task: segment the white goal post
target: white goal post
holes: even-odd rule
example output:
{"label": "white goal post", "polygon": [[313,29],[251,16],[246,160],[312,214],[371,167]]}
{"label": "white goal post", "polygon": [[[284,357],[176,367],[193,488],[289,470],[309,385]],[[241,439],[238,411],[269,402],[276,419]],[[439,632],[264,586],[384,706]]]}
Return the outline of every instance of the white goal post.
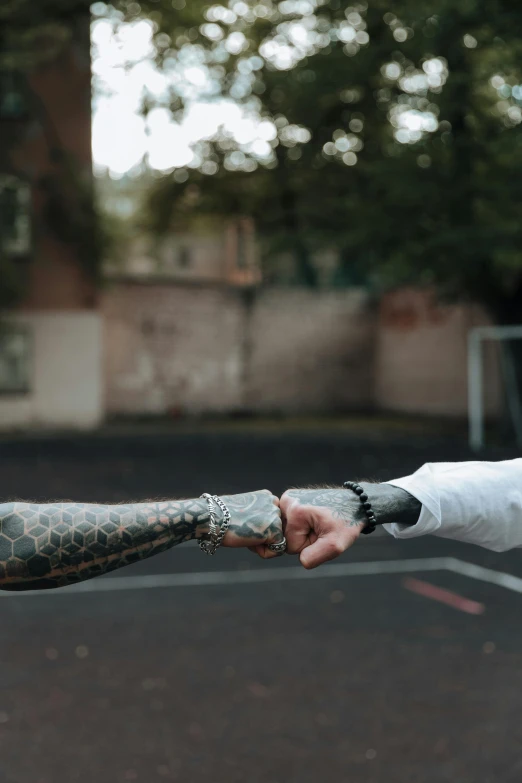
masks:
{"label": "white goal post", "polygon": [[[484,447],[485,438],[484,385],[483,352],[483,344],[485,340],[497,341],[522,339],[522,325],[518,326],[500,326],[478,327],[471,330],[468,335],[468,403],[469,445],[474,451],[478,451]],[[518,445],[522,445],[522,406],[514,366],[504,353],[502,358],[503,372],[509,410],[514,427]]]}

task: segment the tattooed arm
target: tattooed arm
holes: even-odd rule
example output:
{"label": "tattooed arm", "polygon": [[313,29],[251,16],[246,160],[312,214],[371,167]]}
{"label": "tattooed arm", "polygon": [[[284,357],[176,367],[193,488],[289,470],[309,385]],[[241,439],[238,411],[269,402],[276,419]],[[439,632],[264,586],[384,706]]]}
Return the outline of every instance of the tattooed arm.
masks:
{"label": "tattooed arm", "polygon": [[[63,586],[97,576],[149,557],[189,540],[205,537],[208,532],[209,520],[208,506],[204,498],[128,505],[107,506],[66,502],[43,505],[24,503],[0,503],[0,588],[10,590],[29,590]],[[222,497],[231,514],[230,526],[222,544],[229,547],[256,547],[266,559],[274,555],[266,545],[282,541],[282,529],[278,500],[269,491],[263,491]]]}
{"label": "tattooed arm", "polygon": [[[299,554],[301,562],[305,568],[313,568],[340,555],[356,541],[366,523],[366,518],[360,501],[352,491],[342,488],[289,489],[280,500],[282,514],[286,522],[285,530],[288,553]],[[361,483],[367,494],[374,510],[379,524],[398,522],[408,525],[414,525],[419,517],[422,504],[407,492],[397,487],[387,484]]]}

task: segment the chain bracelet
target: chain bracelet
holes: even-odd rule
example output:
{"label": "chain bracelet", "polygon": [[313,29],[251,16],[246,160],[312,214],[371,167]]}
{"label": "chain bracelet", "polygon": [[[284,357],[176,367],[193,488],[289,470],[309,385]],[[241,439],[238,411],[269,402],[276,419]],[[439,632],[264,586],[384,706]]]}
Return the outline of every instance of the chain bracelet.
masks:
{"label": "chain bracelet", "polygon": [[[199,542],[199,545],[202,551],[209,555],[214,555],[219,547],[222,543],[230,524],[230,513],[228,508],[219,496],[212,495],[205,493],[200,496],[206,500],[209,510],[210,517],[208,538]],[[218,523],[215,512],[215,504],[219,507],[223,514],[223,521]]]}
{"label": "chain bracelet", "polygon": [[199,541],[200,550],[209,555],[214,555],[217,548],[217,542],[220,531],[220,527],[216,519],[214,507],[214,499],[210,494],[204,493],[200,497],[206,500],[208,507],[210,517],[208,538]]}
{"label": "chain bracelet", "polygon": [[216,495],[212,495],[212,500],[218,505],[221,510],[223,514],[223,519],[220,526],[220,530],[217,537],[216,549],[221,545],[230,525],[230,520],[231,518],[229,509],[220,497]]}

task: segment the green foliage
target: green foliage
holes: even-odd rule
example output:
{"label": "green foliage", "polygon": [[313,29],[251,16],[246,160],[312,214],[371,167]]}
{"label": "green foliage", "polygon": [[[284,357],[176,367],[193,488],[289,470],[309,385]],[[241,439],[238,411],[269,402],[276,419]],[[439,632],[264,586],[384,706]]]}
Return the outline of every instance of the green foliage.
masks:
{"label": "green foliage", "polygon": [[[183,0],[145,0],[118,4],[129,19],[145,14],[155,20],[158,63],[168,71],[182,72],[189,57],[207,72],[210,98],[228,97],[278,126],[270,156],[265,158],[221,132],[199,146],[200,165],[174,174],[158,184],[150,206],[154,230],[168,230],[198,212],[253,215],[270,257],[278,247],[289,246],[307,270],[309,254],[322,247],[336,247],[350,278],[366,278],[379,287],[411,282],[435,284],[446,293],[483,302],[500,321],[520,320],[522,303],[522,185],[518,172],[522,159],[522,8],[517,0],[412,0],[358,2],[347,0],[246,0],[218,5],[191,0],[180,10]],[[183,80],[174,85],[168,102],[176,118],[194,97]],[[408,113],[409,129],[401,124]]]}
{"label": "green foliage", "polygon": [[[255,219],[269,265],[282,252],[294,254],[302,279],[313,285],[317,277],[310,257],[324,248],[336,248],[340,259],[339,281],[367,280],[379,288],[405,283],[435,284],[448,295],[470,298],[485,304],[500,322],[519,321],[522,313],[522,187],[518,172],[522,159],[522,8],[517,0],[372,0],[368,3],[345,0],[225,0],[223,5],[202,0],[120,0],[114,4],[122,20],[149,18],[154,22],[158,65],[173,75],[171,93],[163,100],[177,120],[197,96],[184,75],[189,64],[205,70],[207,99],[229,98],[275,130],[264,153],[222,131],[198,145],[195,165],[165,177],[152,189],[147,215],[148,227],[155,231],[182,230],[198,216],[250,215]],[[86,0],[6,0],[0,9],[0,67],[24,72],[53,57],[69,42],[77,18],[87,10]],[[53,181],[43,182],[49,197],[48,220],[83,249],[87,268],[103,252],[89,188],[64,162]],[[3,261],[2,278],[5,290],[13,288],[16,274],[7,271]]]}
{"label": "green foliage", "polygon": [[3,0],[0,9],[0,70],[8,69],[30,69],[44,62],[55,59],[71,40],[72,32],[81,16],[85,17],[89,12],[90,3],[86,0],[39,0],[38,4],[31,0]]}

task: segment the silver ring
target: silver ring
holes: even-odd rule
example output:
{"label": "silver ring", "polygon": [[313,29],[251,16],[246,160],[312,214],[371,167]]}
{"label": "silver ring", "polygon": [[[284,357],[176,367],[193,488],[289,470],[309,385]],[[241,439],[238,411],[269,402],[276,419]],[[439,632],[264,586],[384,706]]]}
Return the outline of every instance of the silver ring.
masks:
{"label": "silver ring", "polygon": [[287,546],[287,542],[285,537],[281,542],[273,544],[268,544],[268,549],[273,552],[278,553],[286,552]]}

